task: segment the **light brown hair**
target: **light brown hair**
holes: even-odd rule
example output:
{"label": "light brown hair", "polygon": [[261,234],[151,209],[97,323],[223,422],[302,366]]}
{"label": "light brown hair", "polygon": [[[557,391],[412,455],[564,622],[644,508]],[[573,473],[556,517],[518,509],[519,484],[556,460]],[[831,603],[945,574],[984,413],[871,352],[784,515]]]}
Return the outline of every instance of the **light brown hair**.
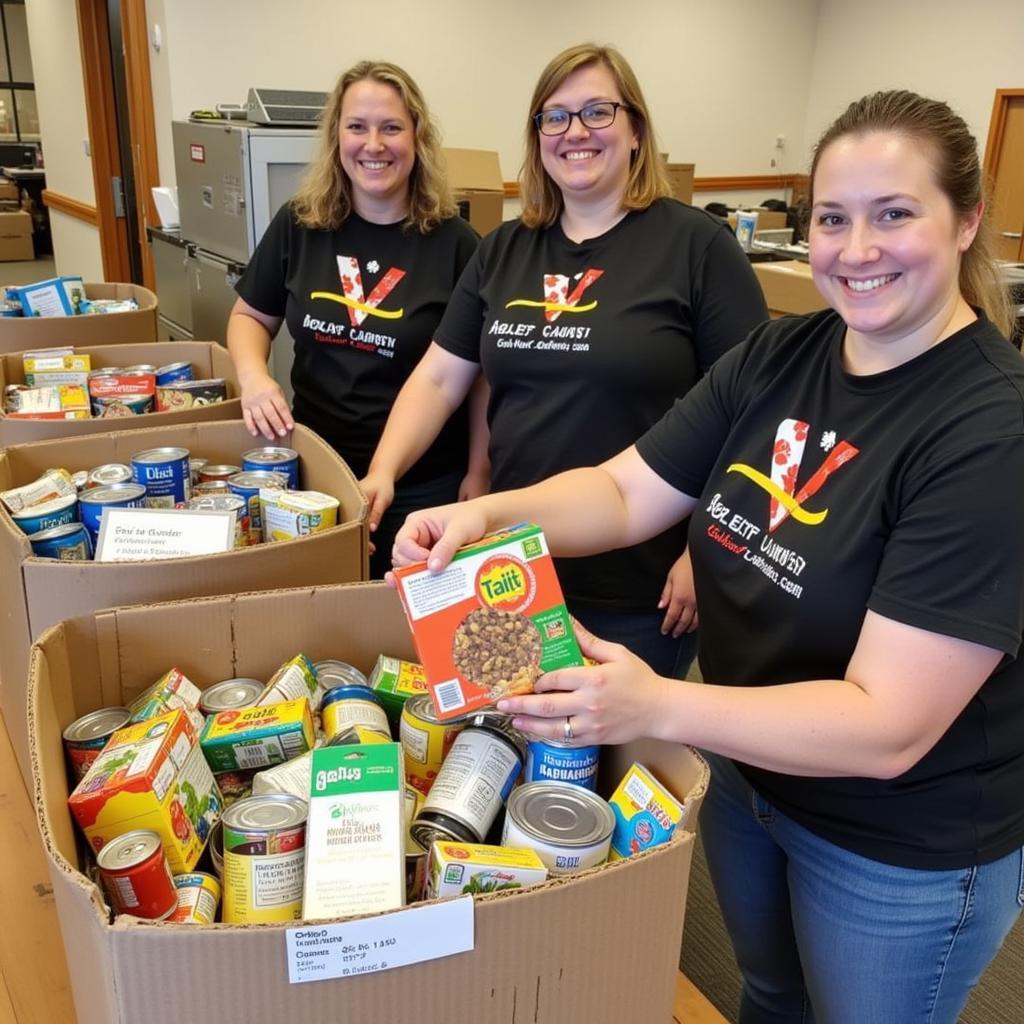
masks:
{"label": "light brown hair", "polygon": [[415,158],[409,181],[409,210],[403,226],[426,234],[442,221],[455,215],[456,207],[448,187],[438,131],[419,88],[406,71],[391,63],[367,60],[356,64],[342,74],[328,100],[321,120],[319,148],[291,202],[293,213],[300,224],[308,228],[333,230],[341,226],[353,210],[351,181],[341,166],[339,148],[339,125],[344,95],[350,86],[360,81],[371,80],[385,84],[395,89],[408,111],[413,123]]}
{"label": "light brown hair", "polygon": [[522,207],[521,219],[529,228],[553,225],[563,210],[562,192],[543,168],[538,132],[533,119],[548,99],[574,71],[599,63],[610,71],[626,109],[622,113],[628,116],[639,145],[632,159],[622,203],[627,210],[645,209],[658,198],[670,196],[672,192],[663,161],[657,150],[657,144],[648,108],[633,70],[620,52],[612,47],[586,43],[568,49],[554,57],[540,75],[531,100],[526,127],[526,154],[519,178]]}
{"label": "light brown hair", "polygon": [[[919,141],[924,144],[933,164],[936,182],[949,200],[956,215],[962,219],[973,213],[979,203],[987,199],[979,161],[977,144],[965,121],[944,102],[930,99],[905,90],[892,90],[873,93],[854,102],[825,131],[815,147],[810,174],[810,206],[814,200],[814,178],[822,154],[831,143],[846,135],[862,135],[872,132],[893,132]],[[974,240],[960,258],[959,289],[968,303],[983,310],[995,326],[1009,338],[1013,326],[1008,296],[996,266],[994,233],[987,203]]]}

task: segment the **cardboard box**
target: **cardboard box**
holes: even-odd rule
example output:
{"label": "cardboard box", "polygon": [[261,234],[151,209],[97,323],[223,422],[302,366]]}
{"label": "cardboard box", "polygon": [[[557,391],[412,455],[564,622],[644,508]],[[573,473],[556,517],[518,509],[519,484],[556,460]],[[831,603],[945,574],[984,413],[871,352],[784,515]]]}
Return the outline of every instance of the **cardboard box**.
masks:
{"label": "cardboard box", "polygon": [[0,213],[0,261],[31,261],[35,258],[32,236],[33,231],[32,218],[28,213],[20,211]]}
{"label": "cardboard box", "polygon": [[[635,858],[523,890],[489,894],[473,899],[474,948],[469,952],[352,978],[288,985],[285,924],[182,926],[123,918],[110,925],[99,889],[80,872],[67,798],[61,731],[85,711],[133,698],[173,662],[200,686],[230,675],[268,678],[288,650],[301,648],[313,658],[340,657],[368,673],[382,650],[410,660],[415,652],[396,593],[382,583],[233,596],[114,610],[67,621],[49,631],[33,650],[29,689],[36,812],[51,873],[79,1024],[177,1024],[182,1020],[291,1020],[317,1024],[337,1020],[342,1006],[345,1019],[407,1024],[502,1024],[527,1020],[541,1024],[599,1024],[613,1020],[667,1022],[671,1020],[693,836],[680,830],[669,843]],[[647,741],[605,749],[603,792],[609,794],[632,761],[640,760],[691,807],[686,826],[692,830],[707,781],[707,764],[685,746]]]}
{"label": "cardboard box", "polygon": [[[787,227],[787,216],[785,212],[769,210],[761,208],[751,208],[756,210],[758,217],[755,231],[783,228]],[[735,231],[736,223],[736,213],[730,213],[727,218],[730,227]]]}
{"label": "cardboard box", "polygon": [[691,163],[666,163],[666,168],[672,187],[674,197],[688,204],[692,203],[695,165]]}
{"label": "cardboard box", "polygon": [[18,186],[13,182],[6,180],[0,180],[0,201],[18,201],[20,198],[20,191]]}
{"label": "cardboard box", "polygon": [[[164,342],[148,344],[131,343],[119,345],[75,346],[76,354],[89,354],[92,368],[146,364],[160,366],[182,361],[192,363],[196,379],[220,377],[226,380],[228,399],[224,403],[157,413],[149,413],[117,420],[116,430],[133,430],[172,424],[241,419],[240,388],[232,360],[224,347],[214,342]],[[110,432],[112,421],[103,419],[43,421],[11,419],[0,413],[0,447],[52,439]],[[5,385],[25,383],[21,352],[0,354],[0,394]]]}
{"label": "cardboard box", "polygon": [[0,353],[22,351],[62,345],[84,346],[89,345],[105,345],[129,342],[157,342],[157,298],[154,293],[139,285],[119,283],[86,283],[85,288],[88,298],[109,299],[136,299],[140,309],[122,313],[93,314],[62,318],[33,318],[19,317],[0,318]]}
{"label": "cardboard box", "polygon": [[752,268],[761,285],[769,311],[774,316],[809,313],[826,308],[827,304],[814,285],[809,265],[799,261],[773,261],[752,264]]}
{"label": "cardboard box", "polygon": [[[30,787],[25,711],[28,653],[32,639],[57,621],[112,606],[275,587],[337,583],[367,578],[367,502],[347,464],[324,441],[305,427],[297,426],[290,438],[281,439],[297,451],[305,485],[340,498],[339,527],[291,541],[256,545],[212,555],[134,563],[73,562],[34,557],[28,540],[4,509],[0,514],[0,577],[5,585],[0,622],[0,703],[24,779]],[[133,452],[174,444],[216,463],[239,463],[241,453],[257,445],[240,421],[189,424],[104,434],[10,447],[0,453],[0,491],[31,482],[52,466],[65,466],[73,471],[111,462],[128,462]],[[184,633],[176,639],[185,654],[194,640]],[[192,677],[180,659],[171,659],[153,678],[176,664]]]}
{"label": "cardboard box", "polygon": [[469,205],[469,222],[482,237],[503,223],[504,186],[497,152],[484,150],[445,148],[444,152],[447,163],[448,180],[457,201],[467,201]]}

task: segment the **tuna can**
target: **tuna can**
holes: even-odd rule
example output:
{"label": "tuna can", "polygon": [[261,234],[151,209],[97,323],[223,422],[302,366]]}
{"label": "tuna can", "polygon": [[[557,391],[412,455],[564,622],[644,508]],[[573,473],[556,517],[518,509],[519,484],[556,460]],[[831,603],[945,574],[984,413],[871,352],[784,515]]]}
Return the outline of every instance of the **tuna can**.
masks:
{"label": "tuna can", "polygon": [[190,457],[189,461],[190,471],[190,477],[193,487],[198,482],[201,469],[207,464],[208,460],[200,457]]}
{"label": "tuna can", "polygon": [[168,919],[169,923],[183,923],[212,924],[215,920],[221,894],[221,885],[217,878],[201,871],[174,876],[174,883],[177,893],[177,905]]}
{"label": "tuna can", "polygon": [[148,830],[135,830],[114,838],[104,845],[97,856],[97,864],[107,892],[116,914],[130,914],[140,918],[164,920],[174,912],[178,901],[177,891],[158,833]]}
{"label": "tuna can", "polygon": [[191,495],[191,482],[188,450],[180,447],[160,447],[139,452],[130,457],[134,480],[146,487],[146,506],[153,508],[166,508],[183,507]]}
{"label": "tuna can", "polygon": [[268,470],[285,473],[288,480],[288,489],[297,490],[299,486],[298,453],[294,450],[286,447],[267,446],[246,451],[242,456],[242,469],[247,471]]}
{"label": "tuna can", "polygon": [[434,782],[422,808],[410,828],[411,836],[426,850],[435,839],[482,844],[521,772],[526,746],[517,735],[492,725],[469,725],[458,735]]}
{"label": "tuna can", "polygon": [[429,791],[463,724],[441,723],[436,716],[431,698],[425,693],[408,698],[401,713],[399,732],[402,749],[406,782],[425,796]]}
{"label": "tuna can", "polygon": [[232,678],[217,683],[203,691],[199,701],[199,709],[207,716],[223,711],[253,706],[264,688],[264,684],[259,680],[251,678]]}
{"label": "tuna can", "polygon": [[204,494],[188,499],[186,509],[194,511],[228,511],[234,514],[234,540],[233,547],[238,548],[248,546],[249,528],[247,509],[247,503],[242,499],[232,494]]}
{"label": "tuna can", "polygon": [[306,802],[289,794],[268,794],[244,798],[226,809],[222,817],[224,900],[221,917],[225,923],[248,923],[286,921],[300,919],[302,911],[306,823],[308,811]]}
{"label": "tuna can", "polygon": [[133,476],[131,467],[120,463],[110,463],[101,465],[89,471],[88,476],[87,488],[127,482],[132,482]]}
{"label": "tuna can", "polygon": [[390,736],[390,730],[385,712],[371,689],[367,687],[344,685],[334,687],[324,694],[320,708],[321,717],[324,733],[328,740],[349,726],[366,726]]}
{"label": "tuna can", "polygon": [[324,693],[337,687],[346,686],[354,686],[369,688],[369,684],[365,675],[359,670],[348,663],[335,659],[324,659],[313,664],[321,688]]}
{"label": "tuna can", "polygon": [[88,531],[81,522],[72,522],[49,528],[28,536],[35,556],[70,561],[86,561],[91,559],[93,554],[92,544]]}
{"label": "tuna can", "polygon": [[194,379],[194,371],[190,362],[176,362],[156,368],[155,373],[155,382],[157,386],[165,386],[177,381],[190,381]]}
{"label": "tuna can", "polygon": [[227,482],[231,477],[241,472],[240,466],[226,464],[212,464],[208,463],[200,469],[198,478],[199,482],[218,481],[223,481]]}
{"label": "tuna can", "polygon": [[270,470],[240,471],[229,478],[228,483],[231,492],[246,500],[249,507],[250,543],[254,544],[263,542],[262,512],[259,497],[260,487],[279,489],[287,488],[288,481],[287,474]]}
{"label": "tuna can", "polygon": [[118,706],[103,708],[89,713],[73,721],[63,732],[64,746],[76,783],[83,778],[92,764],[97,758],[113,733],[127,724],[130,719],[130,709]]}
{"label": "tuna can", "polygon": [[19,512],[11,514],[14,523],[27,535],[33,535],[53,527],[79,521],[79,500],[77,493],[62,496],[37,504],[28,506]]}
{"label": "tuna can", "polygon": [[537,739],[529,741],[524,772],[524,782],[561,782],[579,786],[596,792],[600,745],[576,746],[561,741]]}
{"label": "tuna can", "polygon": [[603,863],[607,860],[615,821],[614,812],[603,798],[577,785],[551,782],[532,782],[519,787],[509,795],[501,846],[534,848],[553,876],[571,874]]}
{"label": "tuna can", "polygon": [[135,483],[122,483],[101,487],[92,488],[83,493],[80,499],[80,508],[83,524],[88,528],[94,551],[97,545],[98,537],[104,510],[111,507],[126,508],[139,508],[145,506],[146,490],[143,485]]}

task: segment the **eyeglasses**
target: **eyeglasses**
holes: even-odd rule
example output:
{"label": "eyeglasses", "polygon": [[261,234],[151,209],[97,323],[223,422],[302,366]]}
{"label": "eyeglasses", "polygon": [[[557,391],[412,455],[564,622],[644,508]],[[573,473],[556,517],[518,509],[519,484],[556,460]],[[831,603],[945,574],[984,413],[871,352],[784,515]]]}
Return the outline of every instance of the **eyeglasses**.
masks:
{"label": "eyeglasses", "polygon": [[557,108],[542,111],[534,115],[533,120],[536,127],[542,134],[549,136],[557,136],[568,133],[573,117],[578,117],[583,126],[589,129],[599,129],[611,126],[615,120],[618,109],[630,109],[627,104],[616,101],[602,101],[585,106],[576,112]]}

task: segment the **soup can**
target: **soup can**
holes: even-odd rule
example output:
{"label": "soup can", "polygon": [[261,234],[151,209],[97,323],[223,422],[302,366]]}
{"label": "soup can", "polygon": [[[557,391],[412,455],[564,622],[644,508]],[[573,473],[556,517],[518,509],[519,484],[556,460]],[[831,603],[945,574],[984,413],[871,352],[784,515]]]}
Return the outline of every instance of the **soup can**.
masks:
{"label": "soup can", "polygon": [[220,480],[202,480],[195,483],[192,488],[193,497],[203,496],[218,495],[222,496],[231,495],[232,491],[226,481]]}
{"label": "soup can", "polygon": [[156,368],[155,373],[155,382],[157,386],[165,386],[176,381],[190,381],[194,379],[194,372],[191,362],[175,362]]}
{"label": "soup can", "polygon": [[135,481],[146,488],[146,506],[153,508],[166,508],[183,507],[191,495],[191,481],[188,449],[179,447],[160,447],[139,452],[131,456],[131,465]]}
{"label": "soup can", "polygon": [[426,694],[419,694],[407,699],[401,714],[399,732],[403,755],[405,777],[408,785],[415,788],[424,796],[428,794],[441,767],[463,725],[439,722],[431,698]]}
{"label": "soup can", "polygon": [[221,886],[219,880],[212,875],[201,871],[174,876],[174,883],[177,893],[177,904],[167,921],[171,923],[183,923],[210,924],[214,922],[221,895]]}
{"label": "soup can", "polygon": [[65,728],[62,735],[65,749],[76,782],[80,781],[87,773],[89,768],[99,755],[114,732],[128,724],[131,714],[127,707],[116,706],[103,708],[89,713],[77,719]]}
{"label": "soup can", "polygon": [[519,787],[509,796],[501,842],[502,846],[527,847],[535,850],[548,868],[551,876],[567,875],[604,863],[608,857],[612,835],[615,825],[615,815],[607,801],[581,786],[551,782],[531,782]]}
{"label": "soup can", "polygon": [[239,466],[227,464],[214,464],[208,463],[199,470],[198,478],[199,482],[218,481],[223,481],[227,482],[233,476],[241,472],[241,468]]}
{"label": "soup can", "polygon": [[16,513],[10,513],[14,522],[26,535],[32,535],[51,528],[79,520],[79,500],[77,493],[62,496],[37,504],[28,506]]}
{"label": "soup can", "polygon": [[266,446],[259,448],[251,449],[242,454],[242,469],[246,471],[263,470],[270,470],[284,473],[288,480],[288,488],[294,490],[299,488],[299,482],[298,453],[293,449],[285,447],[271,446]]}
{"label": "soup can", "polygon": [[187,509],[197,511],[228,511],[234,513],[234,539],[233,546],[237,548],[244,547],[248,545],[249,527],[246,502],[232,494],[204,494],[188,499],[186,505]]}
{"label": "soup can", "polygon": [[146,499],[146,490],[143,485],[136,483],[120,483],[107,486],[91,488],[81,494],[80,505],[82,521],[88,530],[94,551],[97,545],[103,512],[108,508],[136,508],[145,507]]}
{"label": "soup can", "polygon": [[262,516],[259,493],[261,487],[280,489],[286,488],[288,483],[288,474],[271,470],[239,471],[227,480],[231,492],[247,501],[249,512],[249,543],[254,544],[263,542],[263,531]]}
{"label": "soup can", "polygon": [[539,739],[529,741],[524,772],[524,782],[559,782],[581,786],[591,791],[596,791],[600,752],[600,745],[575,746],[561,741]]}
{"label": "soup can", "polygon": [[223,897],[222,920],[227,923],[251,923],[295,920],[301,917],[304,873],[307,802],[287,794],[265,794],[240,800],[225,810],[222,819],[223,851]]}
{"label": "soup can", "polygon": [[144,919],[164,920],[174,912],[179,900],[173,877],[158,834],[149,830],[135,830],[114,838],[104,845],[97,855],[97,865],[115,913],[128,914]]}
{"label": "soup can", "polygon": [[390,730],[386,715],[375,694],[369,687],[344,685],[334,687],[325,693],[321,701],[320,712],[324,733],[328,740],[350,726],[366,726],[390,736]]}
{"label": "soup can", "polygon": [[195,486],[199,479],[199,474],[202,468],[207,464],[208,460],[204,458],[190,456],[189,462],[191,483]]}
{"label": "soup can", "polygon": [[91,540],[87,528],[80,522],[72,522],[49,528],[28,536],[34,556],[70,561],[86,561],[92,558],[93,553]]}
{"label": "soup can", "polygon": [[252,678],[233,678],[218,682],[202,692],[198,706],[204,715],[211,715],[223,711],[253,706],[264,688],[264,684],[259,680]]}

